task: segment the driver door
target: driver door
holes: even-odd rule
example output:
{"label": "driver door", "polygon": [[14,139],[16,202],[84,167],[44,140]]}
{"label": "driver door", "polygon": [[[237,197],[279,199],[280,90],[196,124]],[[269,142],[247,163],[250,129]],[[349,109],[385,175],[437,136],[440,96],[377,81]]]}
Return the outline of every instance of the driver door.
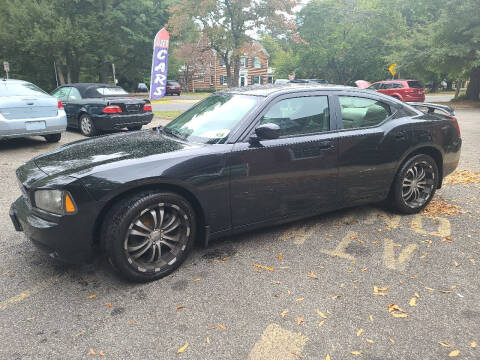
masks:
{"label": "driver door", "polygon": [[[330,100],[328,94],[311,93],[288,95],[276,99],[257,117],[251,129],[244,138],[235,144],[230,155],[232,221],[234,229],[249,225],[298,216],[312,215],[335,208],[337,197],[337,183],[338,171],[337,162],[338,140],[330,113]],[[266,123],[276,123],[280,128],[280,138],[249,143],[249,138],[254,132],[254,127]]]}

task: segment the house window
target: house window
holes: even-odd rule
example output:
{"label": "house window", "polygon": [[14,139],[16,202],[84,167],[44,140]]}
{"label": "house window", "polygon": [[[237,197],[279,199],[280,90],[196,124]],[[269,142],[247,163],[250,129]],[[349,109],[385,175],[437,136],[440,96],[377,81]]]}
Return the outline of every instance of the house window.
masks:
{"label": "house window", "polygon": [[259,57],[257,56],[253,58],[253,62],[254,68],[261,68],[261,61]]}
{"label": "house window", "polygon": [[252,76],[252,84],[258,84],[263,85],[264,83],[264,77],[262,76]]}
{"label": "house window", "polygon": [[273,77],[274,76],[270,75],[268,76],[267,77],[267,83],[269,84],[273,84]]}
{"label": "house window", "polygon": [[225,67],[226,65],[225,66],[225,61],[223,57],[222,56],[219,58],[220,66]]}
{"label": "house window", "polygon": [[210,77],[210,85],[213,86],[214,84],[214,77],[212,74]]}
{"label": "house window", "polygon": [[240,57],[240,66],[243,67],[247,67],[247,57]]}
{"label": "house window", "polygon": [[225,75],[220,75],[220,85],[227,85],[227,76]]}

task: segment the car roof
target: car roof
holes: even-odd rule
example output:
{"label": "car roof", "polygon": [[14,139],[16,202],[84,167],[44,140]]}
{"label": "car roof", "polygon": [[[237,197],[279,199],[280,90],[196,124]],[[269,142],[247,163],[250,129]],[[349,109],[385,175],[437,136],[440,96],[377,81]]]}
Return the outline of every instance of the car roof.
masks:
{"label": "car roof", "polygon": [[13,79],[7,79],[4,78],[0,79],[0,81],[1,81],[5,83],[30,83],[28,82],[23,80]]}
{"label": "car roof", "polygon": [[219,91],[216,93],[223,93],[238,94],[258,96],[266,97],[275,94],[287,93],[291,93],[315,90],[324,90],[326,91],[348,89],[346,90],[361,90],[355,87],[339,85],[326,85],[310,83],[288,83],[286,84],[279,84],[257,85],[253,85],[244,87],[234,88]]}
{"label": "car roof", "polygon": [[80,91],[82,97],[92,98],[93,97],[98,97],[97,95],[93,96],[91,95],[93,95],[90,90],[94,89],[107,87],[108,88],[112,88],[121,87],[117,85],[116,85],[101,83],[72,83],[68,84],[64,84],[58,88],[67,87],[74,87]]}

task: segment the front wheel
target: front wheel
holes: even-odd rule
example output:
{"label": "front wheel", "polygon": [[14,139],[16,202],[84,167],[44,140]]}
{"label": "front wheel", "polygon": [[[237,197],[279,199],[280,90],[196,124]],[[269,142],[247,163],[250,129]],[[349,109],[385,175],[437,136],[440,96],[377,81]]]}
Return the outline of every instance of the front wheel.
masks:
{"label": "front wheel", "polygon": [[102,236],[107,257],[117,271],[126,279],[137,282],[146,282],[156,280],[170,274],[183,263],[193,245],[196,233],[196,220],[194,211],[189,202],[175,193],[146,191],[137,194],[123,200],[114,205],[107,216],[103,227]]}
{"label": "front wheel", "polygon": [[422,154],[414,156],[406,161],[399,171],[393,184],[392,195],[393,206],[395,210],[405,214],[411,214],[420,212],[425,208],[434,196],[438,183],[438,168],[434,159],[427,155]]}

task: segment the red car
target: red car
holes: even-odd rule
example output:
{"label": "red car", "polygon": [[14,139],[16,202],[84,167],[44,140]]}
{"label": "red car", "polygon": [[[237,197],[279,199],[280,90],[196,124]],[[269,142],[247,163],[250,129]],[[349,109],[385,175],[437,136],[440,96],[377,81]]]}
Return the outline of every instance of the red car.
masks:
{"label": "red car", "polygon": [[425,90],[423,86],[419,81],[415,80],[392,80],[382,81],[376,82],[372,84],[367,81],[360,80],[355,83],[360,88],[367,88],[396,98],[402,101],[407,102],[425,102]]}

